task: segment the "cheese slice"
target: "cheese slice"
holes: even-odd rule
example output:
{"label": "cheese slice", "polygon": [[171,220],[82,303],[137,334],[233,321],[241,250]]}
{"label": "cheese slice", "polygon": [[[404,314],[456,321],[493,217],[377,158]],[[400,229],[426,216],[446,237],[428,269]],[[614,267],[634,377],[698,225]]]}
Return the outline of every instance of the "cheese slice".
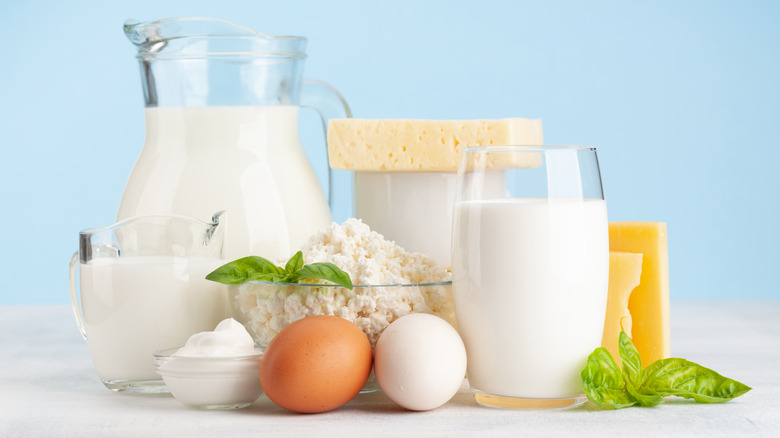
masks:
{"label": "cheese slice", "polygon": [[670,356],[670,325],[668,244],[666,224],[661,222],[609,222],[609,236],[610,250],[639,253],[643,255],[640,283],[629,297],[628,309],[632,318],[632,340],[640,355],[644,367],[657,360]]}
{"label": "cheese slice", "polygon": [[620,330],[625,331],[630,337],[632,333],[632,317],[628,309],[630,296],[632,292],[640,283],[643,255],[638,253],[609,251],[609,275],[608,298],[603,336],[602,346],[608,350],[617,363],[621,364],[618,345]]}
{"label": "cheese slice", "polygon": [[508,145],[543,145],[541,120],[533,120],[517,118],[495,120],[457,120],[357,119],[330,119],[328,126],[328,150],[330,166],[336,169],[346,169],[360,171],[457,171],[459,155],[463,146]]}

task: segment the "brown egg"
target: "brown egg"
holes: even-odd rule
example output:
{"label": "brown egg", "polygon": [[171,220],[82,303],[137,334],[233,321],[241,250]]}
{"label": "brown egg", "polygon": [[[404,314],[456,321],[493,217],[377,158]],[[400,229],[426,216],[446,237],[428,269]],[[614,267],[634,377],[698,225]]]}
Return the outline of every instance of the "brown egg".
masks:
{"label": "brown egg", "polygon": [[317,413],[334,409],[346,403],[357,395],[368,379],[372,365],[372,350],[366,335],[353,323],[336,316],[311,316],[292,323],[279,332],[268,345],[263,355],[259,368],[261,386],[268,397],[279,406],[292,411],[304,413]]}

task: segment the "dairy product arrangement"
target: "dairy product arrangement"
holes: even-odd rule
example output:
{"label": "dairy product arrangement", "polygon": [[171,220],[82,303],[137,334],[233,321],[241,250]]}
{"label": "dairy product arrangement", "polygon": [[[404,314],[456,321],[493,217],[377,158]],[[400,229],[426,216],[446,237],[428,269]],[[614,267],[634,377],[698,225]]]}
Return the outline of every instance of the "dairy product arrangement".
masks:
{"label": "dairy product arrangement", "polygon": [[[337,409],[362,393],[379,390],[405,410],[432,410],[444,405],[466,384],[478,404],[515,409],[577,406],[587,400],[600,407],[654,406],[673,395],[710,403],[728,402],[751,388],[692,362],[669,357],[669,272],[666,224],[658,222],[609,222],[596,148],[543,145],[541,119],[472,120],[353,119],[345,101],[331,86],[301,83],[305,38],[269,36],[219,19],[179,18],[124,26],[142,64],[147,136],[120,203],[117,225],[83,230],[71,264],[70,287],[74,311],[100,380],[113,392],[169,392],[186,406],[202,409],[236,409],[252,405],[266,389],[268,400],[292,412],[317,413]],[[299,102],[314,105],[327,126],[328,168],[351,172],[354,211],[344,223],[331,222],[327,196],[302,149],[298,134]],[[671,368],[691,378],[678,380],[662,373]],[[219,37],[220,45],[201,44]]]}

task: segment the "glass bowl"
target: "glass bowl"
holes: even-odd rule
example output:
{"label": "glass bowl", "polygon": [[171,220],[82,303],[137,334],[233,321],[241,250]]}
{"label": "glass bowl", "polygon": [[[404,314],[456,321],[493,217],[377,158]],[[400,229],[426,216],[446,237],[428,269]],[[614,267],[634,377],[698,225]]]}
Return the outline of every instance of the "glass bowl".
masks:
{"label": "glass bowl", "polygon": [[253,355],[232,357],[202,357],[172,356],[179,348],[162,349],[154,353],[155,369],[173,396],[184,405],[202,409],[235,409],[249,406],[263,394],[259,377],[259,366],[262,355],[261,351]]}

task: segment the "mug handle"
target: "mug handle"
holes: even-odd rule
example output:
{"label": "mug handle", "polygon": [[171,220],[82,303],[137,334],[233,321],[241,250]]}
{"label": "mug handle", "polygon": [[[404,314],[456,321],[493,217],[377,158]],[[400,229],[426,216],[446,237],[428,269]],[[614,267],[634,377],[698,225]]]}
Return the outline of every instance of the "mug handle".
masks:
{"label": "mug handle", "polygon": [[82,336],[86,341],[87,339],[84,320],[82,312],[78,302],[75,274],[76,267],[79,262],[79,253],[77,250],[73,255],[70,262],[69,271],[71,301],[77,325]]}
{"label": "mug handle", "polygon": [[[313,109],[317,112],[321,119],[326,140],[326,157],[328,156],[327,151],[327,134],[328,120],[334,118],[352,118],[352,113],[347,103],[341,94],[333,87],[325,82],[314,80],[305,79],[302,84],[301,101],[301,106]],[[334,197],[334,185],[333,170],[328,164],[328,184],[327,199],[332,213],[338,200]]]}

